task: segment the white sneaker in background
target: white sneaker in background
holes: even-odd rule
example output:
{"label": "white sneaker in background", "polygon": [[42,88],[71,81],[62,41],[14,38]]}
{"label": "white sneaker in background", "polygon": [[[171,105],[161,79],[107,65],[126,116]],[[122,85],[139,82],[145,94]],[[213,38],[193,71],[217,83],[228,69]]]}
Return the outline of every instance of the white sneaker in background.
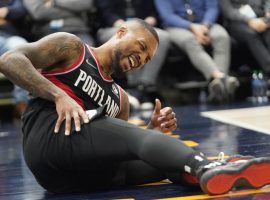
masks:
{"label": "white sneaker in background", "polygon": [[139,100],[135,97],[128,93],[127,93],[129,100],[129,104],[130,102],[131,109],[138,110],[139,110],[141,105],[140,104]]}
{"label": "white sneaker in background", "polygon": [[154,108],[154,104],[151,102],[143,102],[145,103],[141,103],[140,109],[143,110],[153,110]]}

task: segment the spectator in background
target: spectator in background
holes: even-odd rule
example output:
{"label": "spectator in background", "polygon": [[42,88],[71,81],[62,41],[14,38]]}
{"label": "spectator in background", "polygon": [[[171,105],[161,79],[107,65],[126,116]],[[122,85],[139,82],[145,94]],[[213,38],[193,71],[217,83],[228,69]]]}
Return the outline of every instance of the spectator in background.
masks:
{"label": "spectator in background", "polygon": [[[218,4],[217,0],[155,0],[156,6],[165,26],[171,37],[171,40],[187,54],[193,64],[204,76],[209,82],[208,88],[210,101],[219,102],[225,102],[233,97],[235,90],[239,85],[238,80],[234,77],[228,76],[230,61],[230,38],[225,29],[216,23],[218,12]],[[212,57],[203,48],[208,46],[211,46],[213,50]]]}
{"label": "spectator in background", "polygon": [[[116,31],[125,21],[134,18],[138,18],[143,19],[152,26],[158,26],[158,19],[156,10],[154,4],[155,3],[151,0],[97,0],[97,5],[100,11],[104,27],[99,30],[97,35],[100,42],[105,43]],[[168,33],[163,30],[156,28],[156,30],[159,36],[160,43],[157,51],[151,62],[148,63],[147,66],[132,73],[128,74],[127,78],[129,86],[137,88],[135,97],[139,97],[138,98],[141,104],[140,107],[142,109],[153,109],[153,100],[150,96],[150,93],[156,92],[156,84],[157,78],[166,57],[170,42]],[[142,48],[146,48],[143,45]]]}
{"label": "spectator in background", "polygon": [[270,0],[220,0],[220,5],[223,17],[229,23],[227,23],[229,31],[234,38],[246,44],[256,60],[260,66],[264,71],[270,75],[270,33],[269,29],[270,25]]}
{"label": "spectator in background", "polygon": [[[20,35],[16,27],[16,24],[20,22],[26,15],[26,11],[22,4],[21,0],[1,0],[0,3],[0,55],[1,55],[7,51],[21,44],[24,44],[28,42],[22,37]],[[18,118],[19,117],[25,108],[28,100],[28,92],[22,89],[17,86],[16,85],[13,91],[13,97],[15,101],[15,114]]]}
{"label": "spectator in background", "polygon": [[34,37],[34,41],[44,36],[56,32],[60,32],[62,31],[72,33],[76,35],[82,39],[86,43],[92,46],[94,45],[94,41],[89,32],[90,30],[87,23],[87,12],[93,8],[93,0],[23,0],[25,6],[32,18],[32,28],[31,33]]}

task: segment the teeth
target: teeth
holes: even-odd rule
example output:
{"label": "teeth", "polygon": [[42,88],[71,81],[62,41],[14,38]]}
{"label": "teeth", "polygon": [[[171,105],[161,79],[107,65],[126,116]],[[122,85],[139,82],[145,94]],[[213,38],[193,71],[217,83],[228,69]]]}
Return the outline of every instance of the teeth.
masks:
{"label": "teeth", "polygon": [[132,57],[128,57],[132,67],[136,66],[135,65],[135,62]]}

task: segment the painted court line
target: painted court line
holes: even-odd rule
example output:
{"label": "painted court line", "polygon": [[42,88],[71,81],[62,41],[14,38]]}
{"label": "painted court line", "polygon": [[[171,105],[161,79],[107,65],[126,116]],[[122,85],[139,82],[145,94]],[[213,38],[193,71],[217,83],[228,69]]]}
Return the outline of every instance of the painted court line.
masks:
{"label": "painted court line", "polygon": [[221,197],[227,197],[240,196],[256,194],[260,194],[270,192],[270,188],[268,187],[269,188],[257,189],[245,190],[233,192],[227,193],[229,194],[219,195],[212,196],[206,195],[199,195],[189,196],[181,197],[165,198],[159,199],[162,200],[198,200],[209,199],[213,199]]}
{"label": "painted court line", "polygon": [[240,109],[236,109],[224,110],[214,111],[202,112],[201,115],[205,117],[225,123],[237,126],[259,132],[263,133],[268,134],[270,135],[270,106],[261,106],[263,107],[244,108]]}
{"label": "painted court line", "polygon": [[[258,189],[254,189],[237,191],[233,191],[229,193],[222,195],[216,195],[212,196],[204,194],[198,195],[187,196],[177,197],[164,198],[160,198],[160,200],[200,200],[213,199],[225,197],[233,197],[249,195],[260,194],[266,193],[270,192],[270,187],[268,186],[264,187],[266,188]],[[167,180],[163,180],[165,181],[150,184],[140,185],[141,186],[153,186],[160,185],[169,184],[171,183]],[[126,200],[130,200],[134,198],[132,198],[127,198]],[[125,199],[122,199],[120,200],[124,200]]]}

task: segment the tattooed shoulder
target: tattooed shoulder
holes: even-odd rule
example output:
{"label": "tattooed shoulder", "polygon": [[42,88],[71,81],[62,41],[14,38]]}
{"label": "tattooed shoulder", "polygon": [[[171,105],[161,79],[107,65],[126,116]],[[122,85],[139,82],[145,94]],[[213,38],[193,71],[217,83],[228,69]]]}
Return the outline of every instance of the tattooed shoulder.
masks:
{"label": "tattooed shoulder", "polygon": [[66,56],[73,57],[77,55],[80,55],[82,51],[83,46],[82,42],[78,37],[71,34],[67,34],[66,37],[64,37],[59,40],[57,40],[57,51],[61,54]]}
{"label": "tattooed shoulder", "polygon": [[39,67],[43,66],[46,67],[54,65],[54,67],[56,63],[65,63],[64,66],[69,64],[75,61],[81,54],[84,47],[84,46],[81,40],[76,36],[72,34],[66,33],[56,33],[45,37],[40,40],[36,42],[36,51],[31,51],[29,58],[31,57],[31,61],[35,61]]}

